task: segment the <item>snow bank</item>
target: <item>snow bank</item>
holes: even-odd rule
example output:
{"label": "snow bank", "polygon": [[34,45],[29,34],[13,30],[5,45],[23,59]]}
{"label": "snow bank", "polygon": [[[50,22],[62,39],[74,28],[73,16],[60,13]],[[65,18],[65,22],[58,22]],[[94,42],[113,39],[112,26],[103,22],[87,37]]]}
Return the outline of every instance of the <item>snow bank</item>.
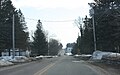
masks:
{"label": "snow bank", "polygon": [[2,56],[1,58],[7,61],[10,61],[12,58],[12,56]]}
{"label": "snow bank", "polygon": [[72,55],[72,53],[65,53],[65,55],[69,55],[68,56]]}
{"label": "snow bank", "polygon": [[57,56],[45,56],[42,55],[34,57],[37,59],[49,58],[59,57]]}
{"label": "snow bank", "polygon": [[29,59],[27,57],[23,56],[15,56],[15,58],[8,61],[16,63],[29,61]]}
{"label": "snow bank", "polygon": [[78,55],[79,54],[75,55],[74,54],[74,58],[77,58],[79,60],[89,60],[90,59],[92,55],[88,54],[84,54]]}
{"label": "snow bank", "polygon": [[107,56],[109,57],[116,57],[120,58],[120,53],[112,53]]}
{"label": "snow bank", "polygon": [[95,53],[94,51],[91,59],[94,60],[98,60],[110,58],[110,59],[115,58],[116,58],[120,59],[120,53],[107,52],[97,51],[95,51]]}
{"label": "snow bank", "polygon": [[15,56],[14,60],[13,58],[12,60],[12,56],[3,56],[1,57],[0,58],[0,66],[4,66],[13,65],[15,63],[21,63],[25,62],[30,61],[29,58],[28,58],[24,56]]}
{"label": "snow bank", "polygon": [[101,60],[104,55],[110,55],[112,53],[110,52],[105,52],[99,51],[95,51],[95,53],[94,51],[91,59],[94,60]]}
{"label": "snow bank", "polygon": [[15,56],[14,60],[12,57],[13,56],[2,56],[1,58],[5,60],[7,63],[7,61],[10,62],[16,63],[15,62],[17,63],[18,62],[25,62],[30,60],[26,57],[24,56]]}
{"label": "snow bank", "polygon": [[77,54],[73,56],[76,57],[91,57],[93,55],[88,54],[84,54],[80,55]]}
{"label": "snow bank", "polygon": [[13,63],[8,61],[4,59],[1,59],[0,62],[0,66],[4,66],[13,65]]}

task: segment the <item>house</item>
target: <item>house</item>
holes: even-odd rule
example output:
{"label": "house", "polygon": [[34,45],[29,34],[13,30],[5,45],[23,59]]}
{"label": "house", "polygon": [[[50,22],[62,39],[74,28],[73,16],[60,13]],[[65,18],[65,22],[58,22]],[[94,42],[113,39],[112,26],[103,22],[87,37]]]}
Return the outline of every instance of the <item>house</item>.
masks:
{"label": "house", "polygon": [[67,47],[66,49],[66,53],[71,53],[71,52],[73,48],[74,47]]}

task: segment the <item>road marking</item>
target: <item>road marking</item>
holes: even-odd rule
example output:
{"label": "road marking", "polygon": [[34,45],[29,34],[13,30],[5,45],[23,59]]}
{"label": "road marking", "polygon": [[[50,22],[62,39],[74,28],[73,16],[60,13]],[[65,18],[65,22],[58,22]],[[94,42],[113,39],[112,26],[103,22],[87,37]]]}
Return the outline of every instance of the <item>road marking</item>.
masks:
{"label": "road marking", "polygon": [[42,75],[44,73],[57,63],[66,58],[62,58],[57,61],[48,65],[44,68],[41,70],[35,73],[34,75]]}
{"label": "road marking", "polygon": [[53,66],[58,62],[54,62],[56,63],[52,63],[41,70],[34,74],[35,75],[42,75],[44,73]]}

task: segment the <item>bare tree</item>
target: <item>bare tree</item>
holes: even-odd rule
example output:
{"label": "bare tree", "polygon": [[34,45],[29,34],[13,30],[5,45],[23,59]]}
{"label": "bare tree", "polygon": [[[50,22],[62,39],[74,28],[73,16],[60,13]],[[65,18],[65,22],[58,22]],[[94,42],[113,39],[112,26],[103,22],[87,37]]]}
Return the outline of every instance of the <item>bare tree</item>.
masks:
{"label": "bare tree", "polygon": [[81,38],[83,35],[83,31],[82,20],[79,16],[77,20],[76,18],[74,22],[79,29],[80,30]]}

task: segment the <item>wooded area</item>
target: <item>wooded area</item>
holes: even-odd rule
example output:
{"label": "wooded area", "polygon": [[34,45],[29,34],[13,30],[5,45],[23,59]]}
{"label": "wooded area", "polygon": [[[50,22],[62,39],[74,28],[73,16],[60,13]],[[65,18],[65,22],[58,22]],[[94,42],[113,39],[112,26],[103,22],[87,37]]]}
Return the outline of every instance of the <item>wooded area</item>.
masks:
{"label": "wooded area", "polygon": [[[96,48],[98,48],[95,50],[108,51],[115,52],[119,52],[120,40],[120,0],[93,0],[96,2],[92,3],[93,7],[90,8],[94,10],[94,17],[95,31],[96,37],[95,35],[96,41]],[[77,45],[80,50],[80,53],[92,53],[94,50],[94,44],[95,42],[92,40],[94,40],[93,35],[93,22],[92,20],[93,18],[91,14],[91,18],[89,18],[86,16],[82,22],[80,21],[81,19],[76,20],[80,30],[81,36],[80,35],[77,39]],[[83,21],[83,25],[82,23]]]}

